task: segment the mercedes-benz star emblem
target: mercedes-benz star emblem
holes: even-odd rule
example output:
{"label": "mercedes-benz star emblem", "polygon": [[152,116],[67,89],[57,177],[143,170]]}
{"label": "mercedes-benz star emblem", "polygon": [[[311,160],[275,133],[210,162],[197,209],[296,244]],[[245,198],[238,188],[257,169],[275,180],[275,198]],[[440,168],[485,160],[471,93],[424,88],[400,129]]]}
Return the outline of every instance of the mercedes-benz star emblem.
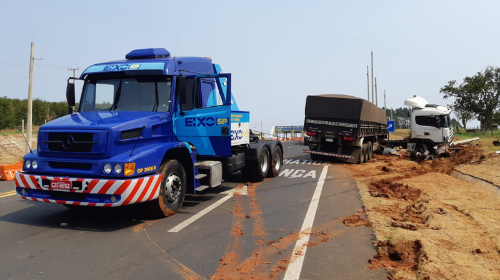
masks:
{"label": "mercedes-benz star emblem", "polygon": [[71,149],[73,145],[75,140],[74,140],[73,136],[69,135],[67,135],[63,140],[63,144],[62,142],[63,148],[67,149]]}

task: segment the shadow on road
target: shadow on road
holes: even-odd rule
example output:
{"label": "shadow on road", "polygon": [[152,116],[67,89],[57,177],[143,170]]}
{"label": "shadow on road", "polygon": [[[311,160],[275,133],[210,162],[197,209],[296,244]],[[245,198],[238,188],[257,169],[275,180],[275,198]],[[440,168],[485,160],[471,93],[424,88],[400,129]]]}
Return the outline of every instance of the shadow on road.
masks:
{"label": "shadow on road", "polygon": [[[148,221],[157,220],[162,219],[154,217],[149,214],[147,207],[144,203],[119,207],[104,208],[98,207],[80,207],[68,208],[63,205],[29,201],[20,199],[19,204],[23,207],[20,210],[0,216],[0,221],[11,223],[28,225],[33,226],[73,230],[99,232],[111,232],[139,225]],[[233,188],[226,185],[222,185],[205,191],[201,194],[186,194],[185,201],[178,214],[185,212],[189,212],[189,209],[203,203],[210,204],[212,200],[216,201],[221,197],[220,193]]]}

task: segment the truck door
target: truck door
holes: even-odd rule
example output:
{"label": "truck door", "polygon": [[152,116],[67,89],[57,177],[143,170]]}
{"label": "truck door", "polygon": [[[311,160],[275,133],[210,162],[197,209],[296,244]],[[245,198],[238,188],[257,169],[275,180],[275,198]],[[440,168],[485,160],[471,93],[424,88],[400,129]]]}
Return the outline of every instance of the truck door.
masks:
{"label": "truck door", "polygon": [[429,115],[425,115],[427,116],[418,116],[416,117],[416,121],[417,125],[421,125],[423,129],[424,133],[424,139],[427,139],[431,140],[436,143],[439,143],[443,141],[442,128],[438,124],[439,116]]}
{"label": "truck door", "polygon": [[232,155],[230,130],[231,102],[230,74],[214,74],[212,75],[199,75],[192,77],[181,76],[177,81],[178,89],[177,95],[179,100],[176,112],[174,114],[174,132],[179,141],[183,141],[188,142],[194,146],[199,154],[205,156],[219,156],[226,157]]}

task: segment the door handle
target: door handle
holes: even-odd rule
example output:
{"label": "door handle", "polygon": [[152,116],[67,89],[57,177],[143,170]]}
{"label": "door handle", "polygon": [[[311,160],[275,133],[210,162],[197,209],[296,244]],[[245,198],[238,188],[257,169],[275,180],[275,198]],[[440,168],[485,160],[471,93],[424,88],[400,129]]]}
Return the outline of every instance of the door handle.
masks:
{"label": "door handle", "polygon": [[222,136],[226,136],[229,135],[229,128],[227,126],[223,126],[221,129],[221,134]]}
{"label": "door handle", "polygon": [[424,135],[430,135],[430,133],[428,132],[424,132]]}

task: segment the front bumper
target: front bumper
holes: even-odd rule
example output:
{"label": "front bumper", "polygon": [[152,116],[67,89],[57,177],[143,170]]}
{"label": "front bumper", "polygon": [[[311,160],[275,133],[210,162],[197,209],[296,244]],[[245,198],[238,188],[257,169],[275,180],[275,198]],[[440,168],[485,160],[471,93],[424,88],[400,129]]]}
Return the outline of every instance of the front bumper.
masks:
{"label": "front bumper", "polygon": [[[51,203],[86,206],[105,207],[113,207],[143,202],[153,200],[158,197],[162,176],[158,174],[138,178],[121,180],[109,179],[96,179],[65,177],[54,177],[28,174],[23,172],[18,172],[15,178],[16,192],[22,199]],[[70,181],[72,186],[71,190],[53,190],[50,186],[50,182],[54,180],[61,181]]]}

